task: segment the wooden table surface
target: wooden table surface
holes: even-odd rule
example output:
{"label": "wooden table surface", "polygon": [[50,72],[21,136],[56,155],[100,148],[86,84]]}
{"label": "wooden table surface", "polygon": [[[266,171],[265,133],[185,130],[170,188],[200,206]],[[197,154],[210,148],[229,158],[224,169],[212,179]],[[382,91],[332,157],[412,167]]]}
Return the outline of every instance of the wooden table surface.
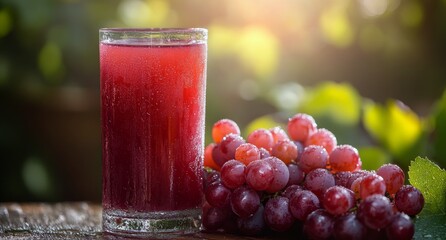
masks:
{"label": "wooden table surface", "polygon": [[[80,202],[68,202],[66,203],[0,203],[0,239],[112,239],[131,239],[107,235],[102,232],[101,219],[102,208],[99,204]],[[246,237],[226,234],[214,234],[201,232],[192,235],[176,236],[168,236],[166,238],[187,240],[196,239],[223,240],[223,239],[232,240],[276,239],[277,236],[265,238]]]}

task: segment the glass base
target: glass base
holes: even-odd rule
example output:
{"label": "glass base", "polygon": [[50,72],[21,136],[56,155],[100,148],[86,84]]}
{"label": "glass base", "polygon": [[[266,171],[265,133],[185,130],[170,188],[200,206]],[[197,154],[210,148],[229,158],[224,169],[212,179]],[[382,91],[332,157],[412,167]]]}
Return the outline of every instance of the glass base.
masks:
{"label": "glass base", "polygon": [[103,210],[103,230],[109,233],[127,236],[149,236],[159,238],[169,238],[172,234],[176,235],[181,234],[190,234],[198,232],[201,224],[201,208],[197,209],[194,209],[178,211],[160,212],[151,212],[143,213],[139,212],[133,213],[126,212],[119,210]]}

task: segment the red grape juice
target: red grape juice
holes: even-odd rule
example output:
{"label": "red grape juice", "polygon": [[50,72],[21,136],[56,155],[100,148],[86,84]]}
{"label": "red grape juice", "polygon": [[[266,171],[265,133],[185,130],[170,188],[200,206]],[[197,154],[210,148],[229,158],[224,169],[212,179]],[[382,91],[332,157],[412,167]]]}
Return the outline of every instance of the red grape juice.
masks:
{"label": "red grape juice", "polygon": [[144,213],[151,212],[162,213],[195,209],[200,209],[202,202],[202,165],[203,160],[206,64],[206,44],[197,43],[175,44],[158,44],[128,43],[124,41],[119,43],[100,43],[101,113],[103,151],[103,207],[105,212]]}

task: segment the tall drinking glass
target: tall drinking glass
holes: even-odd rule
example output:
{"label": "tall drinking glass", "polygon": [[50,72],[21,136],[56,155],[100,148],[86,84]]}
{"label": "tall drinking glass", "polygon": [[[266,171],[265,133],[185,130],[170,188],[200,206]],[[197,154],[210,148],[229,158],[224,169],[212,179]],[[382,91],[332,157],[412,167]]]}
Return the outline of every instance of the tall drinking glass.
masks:
{"label": "tall drinking glass", "polygon": [[147,235],[167,233],[189,233],[197,231],[200,225],[199,218],[202,202],[202,170],[203,158],[207,46],[207,29],[100,29],[100,72],[103,161],[103,231],[127,235]]}

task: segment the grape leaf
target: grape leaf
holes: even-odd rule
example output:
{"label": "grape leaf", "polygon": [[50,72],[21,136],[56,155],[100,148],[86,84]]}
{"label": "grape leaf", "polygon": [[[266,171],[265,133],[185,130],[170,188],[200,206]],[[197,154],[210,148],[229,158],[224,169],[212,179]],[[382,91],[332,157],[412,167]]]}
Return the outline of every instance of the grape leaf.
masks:
{"label": "grape leaf", "polygon": [[410,164],[408,174],[410,183],[417,188],[422,192],[425,199],[425,205],[423,211],[424,212],[432,214],[439,214],[441,213],[446,214],[446,171],[428,159],[426,158],[418,157]]}
{"label": "grape leaf", "polygon": [[422,211],[415,221],[415,239],[442,239],[446,234],[446,171],[426,158],[417,157],[410,165],[408,174],[410,183],[421,191],[425,199],[425,205]]}

